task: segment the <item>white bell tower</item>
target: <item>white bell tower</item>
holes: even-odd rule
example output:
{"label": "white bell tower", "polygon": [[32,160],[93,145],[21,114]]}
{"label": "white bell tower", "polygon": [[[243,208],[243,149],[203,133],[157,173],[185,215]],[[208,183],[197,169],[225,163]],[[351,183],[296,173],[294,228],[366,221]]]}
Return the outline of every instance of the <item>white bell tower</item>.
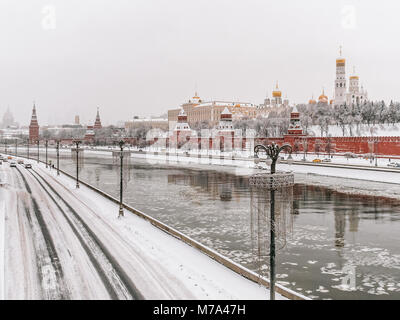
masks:
{"label": "white bell tower", "polygon": [[346,93],[347,89],[346,84],[346,76],[345,65],[346,61],[342,56],[342,47],[340,47],[340,54],[339,58],[336,59],[336,70],[335,91],[335,105],[340,105],[345,103],[346,101]]}

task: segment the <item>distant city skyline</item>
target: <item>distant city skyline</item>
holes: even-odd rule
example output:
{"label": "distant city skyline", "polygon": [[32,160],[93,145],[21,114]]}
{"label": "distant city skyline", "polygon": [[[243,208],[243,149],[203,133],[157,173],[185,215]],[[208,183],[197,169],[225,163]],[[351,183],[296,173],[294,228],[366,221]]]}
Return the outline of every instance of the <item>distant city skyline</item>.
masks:
{"label": "distant city skyline", "polygon": [[33,103],[36,102],[39,125],[74,123],[75,115],[79,115],[81,124],[94,123],[98,106],[103,125],[114,124],[118,121],[130,120],[136,115],[143,117],[158,116],[190,99],[196,90],[203,100],[225,100],[248,101],[255,104],[262,103],[267,93],[270,97],[277,80],[284,96],[296,103],[305,103],[313,96],[318,97],[324,87],[326,96],[332,97],[335,78],[335,60],[339,55],[339,46],[343,46],[343,55],[347,60],[347,76],[351,75],[354,66],[369,94],[370,100],[400,101],[397,79],[400,69],[400,45],[396,41],[400,23],[397,17],[400,4],[393,1],[323,1],[237,1],[121,0],[53,1],[3,0],[0,5],[0,33],[4,46],[0,52],[0,117],[10,108],[16,122],[23,126],[29,124]]}

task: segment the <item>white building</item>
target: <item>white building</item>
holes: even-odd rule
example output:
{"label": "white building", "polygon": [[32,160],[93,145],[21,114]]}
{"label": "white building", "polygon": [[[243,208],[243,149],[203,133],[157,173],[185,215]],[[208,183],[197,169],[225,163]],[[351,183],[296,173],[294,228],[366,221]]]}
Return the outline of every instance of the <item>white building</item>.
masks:
{"label": "white building", "polygon": [[359,77],[355,73],[350,77],[349,82],[349,88],[347,91],[346,74],[346,59],[342,57],[341,50],[340,51],[340,57],[336,59],[336,71],[335,88],[334,105],[341,105],[345,103],[348,105],[355,104],[361,104],[368,100],[368,95],[366,91],[359,85]]}

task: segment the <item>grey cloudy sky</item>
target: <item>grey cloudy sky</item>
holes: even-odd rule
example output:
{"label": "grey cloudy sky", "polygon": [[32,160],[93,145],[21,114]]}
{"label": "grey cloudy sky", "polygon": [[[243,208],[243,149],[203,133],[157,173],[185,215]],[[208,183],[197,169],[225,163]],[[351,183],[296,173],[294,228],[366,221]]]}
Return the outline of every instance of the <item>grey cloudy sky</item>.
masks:
{"label": "grey cloudy sky", "polygon": [[329,98],[332,94],[336,60],[339,45],[343,45],[343,52],[347,60],[347,71],[351,72],[353,65],[373,100],[400,100],[398,77],[400,73],[399,11],[400,3],[394,0],[369,1],[268,0],[97,0],[0,0],[0,117],[9,105],[17,121],[28,125],[33,99],[37,103],[39,123],[71,123],[75,114],[79,114],[83,122],[94,121],[97,106],[99,105],[103,122],[108,124],[138,116],[159,115],[189,99],[197,88],[202,99],[227,99],[260,103],[268,90],[270,96],[275,80],[291,101],[306,102],[311,95],[318,96],[324,86]]}

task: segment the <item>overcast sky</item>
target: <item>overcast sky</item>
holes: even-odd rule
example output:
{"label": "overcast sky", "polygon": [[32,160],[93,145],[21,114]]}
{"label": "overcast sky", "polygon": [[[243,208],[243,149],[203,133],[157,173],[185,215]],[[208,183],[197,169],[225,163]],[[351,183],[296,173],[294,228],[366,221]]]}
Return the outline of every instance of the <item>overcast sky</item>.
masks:
{"label": "overcast sky", "polygon": [[343,44],[343,54],[347,59],[347,73],[352,72],[354,64],[362,82],[373,100],[400,100],[399,82],[400,58],[400,2],[393,0],[328,1],[314,0],[258,0],[58,0],[0,0],[0,118],[8,105],[21,125],[29,124],[32,102],[36,101],[39,124],[56,123],[72,123],[75,114],[79,114],[83,123],[94,121],[97,106],[99,106],[103,123],[108,124],[138,116],[159,115],[189,99],[196,89],[202,99],[222,99],[261,103],[268,91],[269,96],[277,79],[284,96],[297,103],[308,101],[312,94],[317,97],[325,86],[325,93],[331,98],[335,73],[335,63],[339,46]]}

